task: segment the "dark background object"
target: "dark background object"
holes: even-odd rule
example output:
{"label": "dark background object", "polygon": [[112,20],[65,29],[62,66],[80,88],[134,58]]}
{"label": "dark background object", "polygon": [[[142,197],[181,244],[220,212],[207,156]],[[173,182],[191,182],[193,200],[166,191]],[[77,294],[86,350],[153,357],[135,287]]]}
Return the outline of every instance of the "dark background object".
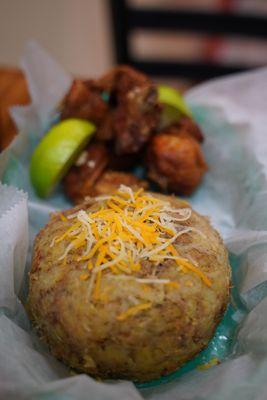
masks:
{"label": "dark background object", "polygon": [[133,7],[125,0],[110,0],[110,6],[114,36],[116,63],[129,64],[137,68],[150,75],[160,77],[187,78],[198,81],[249,69],[248,65],[240,63],[230,64],[206,60],[173,60],[169,61],[156,58],[148,60],[144,58],[136,58],[132,53],[129,39],[132,32],[138,29],[164,32],[168,31],[175,32],[179,31],[188,32],[207,33],[211,35],[216,35],[235,36],[247,38],[267,39],[267,16],[240,14],[223,11],[193,11],[182,9],[168,9],[152,7],[147,8]]}

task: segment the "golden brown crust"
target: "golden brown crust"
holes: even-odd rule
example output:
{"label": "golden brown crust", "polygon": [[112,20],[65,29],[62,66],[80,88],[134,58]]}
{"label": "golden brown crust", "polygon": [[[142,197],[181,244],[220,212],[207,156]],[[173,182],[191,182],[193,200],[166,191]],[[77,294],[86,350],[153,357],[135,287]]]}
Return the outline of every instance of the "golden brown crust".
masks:
{"label": "golden brown crust", "polygon": [[192,136],[178,126],[173,126],[168,129],[154,136],[148,145],[147,158],[148,177],[159,185],[160,188],[176,194],[189,195],[194,191],[199,184],[207,168],[204,157],[199,144]]}
{"label": "golden brown crust", "polygon": [[89,194],[91,196],[98,196],[105,195],[113,193],[119,189],[120,185],[125,185],[132,188],[133,190],[137,190],[138,188],[142,188],[147,189],[148,184],[145,180],[141,180],[137,178],[137,177],[130,173],[122,172],[117,171],[107,170],[102,175],[96,183]]}
{"label": "golden brown crust", "polygon": [[[65,192],[75,204],[82,202],[86,195],[97,195],[98,190],[91,191],[96,182],[103,194],[101,180],[106,181],[106,176],[100,177],[106,169],[126,171],[135,165],[143,164],[145,158],[148,174],[148,178],[158,184],[159,188],[166,192],[186,195],[190,195],[200,183],[207,167],[200,145],[204,138],[200,129],[194,120],[188,116],[180,115],[180,119],[174,123],[173,118],[167,118],[167,129],[161,129],[164,125],[164,114],[168,107],[159,103],[157,86],[144,74],[128,66],[119,65],[97,80],[84,80],[76,79],[61,106],[61,119],[73,117],[87,119],[95,123],[96,129],[94,139],[102,149],[98,153],[96,165],[91,171],[87,166],[71,167],[64,181]],[[94,143],[91,143],[86,150],[89,158],[92,148],[95,153]]]}
{"label": "golden brown crust", "polygon": [[72,118],[72,117],[90,120],[98,125],[106,118],[109,112],[108,106],[106,102],[101,98],[101,92],[94,84],[92,80],[87,80],[75,79],[67,95],[63,101],[62,106],[61,119]]}
{"label": "golden brown crust", "polygon": [[131,173],[116,171],[109,169],[105,170],[109,162],[109,156],[107,148],[100,143],[90,144],[83,154],[85,155],[83,164],[78,166],[73,166],[64,178],[63,183],[64,191],[75,204],[79,204],[84,202],[86,197],[91,196],[97,196],[110,194],[116,191],[123,184],[135,189],[142,188],[147,189],[149,183],[144,180],[139,179]]}
{"label": "golden brown crust", "polygon": [[85,197],[91,195],[93,189],[96,183],[103,173],[109,162],[110,158],[108,150],[104,143],[96,142],[88,145],[88,146],[82,153],[76,162],[76,165],[73,165],[63,180],[64,191],[72,201],[76,204],[83,202]]}
{"label": "golden brown crust", "polygon": [[[104,275],[101,282],[101,299],[87,301],[88,281],[79,280],[84,266],[76,261],[73,254],[68,255],[65,266],[58,259],[67,245],[63,241],[51,247],[52,238],[65,232],[69,222],[62,221],[59,214],[52,215],[51,219],[36,237],[30,276],[30,286],[28,308],[33,322],[42,337],[48,344],[54,355],[76,370],[104,378],[122,378],[141,381],[155,379],[176,369],[206,346],[223,314],[229,299],[230,273],[227,252],[218,233],[211,227],[207,219],[193,212],[191,219],[182,223],[186,226],[193,226],[199,229],[207,236],[206,240],[196,233],[186,234],[179,238],[184,247],[180,255],[193,258],[212,281],[212,287],[207,287],[197,275],[178,271],[171,260],[157,267],[155,272],[157,277],[175,280],[179,285],[178,289],[159,285],[144,285],[134,281],[120,282],[111,274]],[[122,321],[117,321],[117,316],[131,305],[132,296],[145,303],[151,301],[152,307]],[[94,200],[63,213],[67,215],[79,209],[97,208]],[[147,276],[154,267],[150,264],[135,272],[136,276],[141,277]],[[176,198],[169,198],[170,202],[177,207],[189,207]]]}

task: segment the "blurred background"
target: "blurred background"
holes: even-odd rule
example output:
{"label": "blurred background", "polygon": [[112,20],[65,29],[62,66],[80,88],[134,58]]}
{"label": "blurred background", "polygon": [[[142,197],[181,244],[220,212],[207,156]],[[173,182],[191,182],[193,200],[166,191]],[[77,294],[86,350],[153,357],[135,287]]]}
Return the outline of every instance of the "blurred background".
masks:
{"label": "blurred background", "polygon": [[28,39],[36,39],[67,69],[76,76],[89,77],[96,77],[116,63],[129,63],[149,74],[157,80],[171,83],[182,91],[203,80],[260,66],[267,65],[267,0],[107,0],[0,0],[0,148],[5,146],[16,131],[8,115],[8,108],[14,104],[25,104],[30,100],[24,79],[19,69],[19,60]]}

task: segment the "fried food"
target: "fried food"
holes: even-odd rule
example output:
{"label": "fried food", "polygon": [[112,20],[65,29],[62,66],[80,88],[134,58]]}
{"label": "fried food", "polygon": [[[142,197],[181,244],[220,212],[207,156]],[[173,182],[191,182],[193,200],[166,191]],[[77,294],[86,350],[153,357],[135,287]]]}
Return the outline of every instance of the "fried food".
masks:
{"label": "fried food", "polygon": [[[157,91],[155,85],[151,82],[147,76],[129,67],[124,66],[120,66],[113,69],[106,75],[98,80],[92,81],[88,81],[76,80],[62,105],[62,118],[75,117],[89,119],[97,125],[96,140],[113,140],[116,154],[122,154],[135,153],[139,151],[149,139],[152,134],[156,129],[159,119],[160,106],[157,99]],[[108,102],[103,100],[102,95],[108,96]]]}
{"label": "fried food", "polygon": [[[53,355],[75,370],[97,377],[149,381],[174,371],[206,347],[223,315],[229,299],[230,273],[227,252],[219,235],[211,226],[208,220],[192,210],[186,202],[171,197],[154,195],[150,209],[146,208],[151,194],[133,194],[140,204],[140,209],[131,202],[128,188],[121,196],[117,195],[110,200],[92,201],[65,212],[53,214],[49,222],[39,233],[35,241],[30,275],[29,294],[27,310],[40,336],[49,346]],[[131,234],[124,226],[120,226],[121,234],[117,233],[119,219],[132,226],[131,207],[141,222],[139,232],[146,237],[147,245],[134,236],[130,242],[125,239]],[[107,232],[101,234],[102,244],[89,248],[89,243],[95,246],[96,242],[86,241],[83,232],[89,232],[88,225],[95,236],[97,225]],[[158,244],[153,244],[152,235],[159,235],[168,248],[156,251]],[[135,253],[140,250],[134,264],[127,262],[124,267],[123,260]],[[167,219],[169,228],[172,220],[179,235],[167,234]],[[118,250],[121,258],[113,263],[106,264],[112,258],[110,254]],[[164,226],[149,222],[149,218],[158,219],[157,212],[164,221]],[[167,251],[180,252],[177,260],[167,256]],[[156,198],[164,203],[155,212]],[[107,229],[113,230],[114,234],[111,238]],[[125,201],[129,201],[126,216]],[[127,244],[128,252],[122,250]],[[148,228],[151,235],[145,234]],[[95,271],[101,267],[101,273]],[[98,215],[97,221],[93,216]]]}
{"label": "fried food", "polygon": [[[117,181],[132,186],[133,176],[129,174],[124,176],[116,173],[117,170],[126,171],[144,159],[143,153],[147,153],[146,162],[149,179],[158,184],[159,188],[169,192],[187,195],[191,194],[199,184],[207,168],[200,145],[203,140],[203,135],[200,129],[193,119],[183,115],[179,121],[158,133],[162,108],[158,101],[157,88],[147,76],[130,67],[122,65],[114,68],[98,80],[76,80],[62,105],[62,118],[76,117],[88,119],[94,122],[98,128],[94,137],[98,145],[89,151],[84,165],[74,166],[68,173],[64,181],[65,192],[76,203],[82,202],[85,196],[105,192],[107,187],[111,187],[111,175]],[[105,177],[100,176],[107,168],[111,170]],[[87,162],[94,163],[94,167],[88,167]],[[140,186],[145,186],[139,182]]]}
{"label": "fried food", "polygon": [[[174,129],[179,129],[179,135],[188,135],[192,137],[201,143],[204,141],[204,137],[202,131],[193,119],[188,117],[182,117],[176,125],[174,125]],[[172,129],[172,127],[169,128]]]}
{"label": "fried food", "polygon": [[83,119],[87,119],[94,122],[98,127],[102,122],[107,116],[109,111],[107,103],[102,99],[100,90],[96,88],[92,80],[85,80],[76,79],[73,83],[71,88],[69,92],[65,98],[62,105],[61,119],[65,119],[73,117]]}
{"label": "fried food", "polygon": [[173,126],[166,130],[154,136],[151,140],[148,146],[146,165],[148,177],[162,189],[176,194],[189,195],[194,191],[199,184],[207,168],[199,143],[182,127],[182,130],[179,126]]}
{"label": "fried food", "polygon": [[135,153],[139,151],[149,139],[156,128],[159,121],[159,116],[160,106],[158,102],[156,88],[147,76],[127,66],[120,66],[115,68],[97,82],[97,85],[110,94],[111,104],[114,108],[113,115],[113,126],[115,138],[115,150],[116,154],[122,154]]}
{"label": "fried food", "polygon": [[[120,169],[129,169],[136,160],[136,155],[120,156],[116,157],[110,155],[110,150],[104,142],[94,142],[89,144],[85,150],[80,155],[76,162],[67,173],[63,180],[63,185],[64,191],[74,204],[78,204],[83,202],[86,196],[96,196],[113,192],[122,184],[132,187],[133,189],[143,187],[145,190],[148,186],[148,182],[139,179],[130,173],[118,171]],[[114,166],[117,170],[113,170]]]}
{"label": "fried food", "polygon": [[148,182],[139,179],[131,173],[120,172],[118,171],[106,170],[97,181],[89,194],[91,196],[96,196],[110,194],[118,190],[121,185],[125,185],[130,187],[134,190],[141,188],[148,189]]}
{"label": "fried food", "polygon": [[[71,168],[63,180],[63,188],[68,197],[76,204],[82,203],[86,196],[96,196],[104,194],[109,194],[115,191],[122,184],[132,187],[133,189],[142,188],[146,189],[149,186],[147,182],[139,179],[130,173],[115,171],[108,169],[107,168],[109,164],[116,164],[109,155],[109,151],[106,145],[100,142],[96,142],[90,144],[81,154],[74,165]],[[123,162],[123,160],[119,160],[118,162]]]}
{"label": "fried food", "polygon": [[140,72],[129,66],[125,65],[119,65],[109,70],[106,74],[96,81],[96,85],[99,89],[111,94],[114,94],[120,96],[124,96],[124,93],[129,91],[136,87],[140,87],[145,85],[151,83],[151,82],[148,76]]}
{"label": "fried food", "polygon": [[92,191],[94,186],[99,178],[106,168],[108,164],[110,159],[107,147],[103,143],[98,142],[89,144],[87,148],[83,151],[77,160],[74,166],[72,166],[70,170],[67,174],[63,180],[63,187],[65,192],[70,199],[76,204],[83,202],[85,197],[89,195]]}

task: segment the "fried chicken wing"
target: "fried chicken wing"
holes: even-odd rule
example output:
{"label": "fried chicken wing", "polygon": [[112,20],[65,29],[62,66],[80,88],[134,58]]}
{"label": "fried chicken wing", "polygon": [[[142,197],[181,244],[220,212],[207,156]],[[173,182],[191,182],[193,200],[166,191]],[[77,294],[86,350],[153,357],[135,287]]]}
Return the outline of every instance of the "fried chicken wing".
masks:
{"label": "fried chicken wing", "polygon": [[115,192],[119,188],[121,184],[128,186],[134,189],[142,188],[146,189],[148,187],[148,183],[146,181],[138,179],[137,177],[130,173],[121,172],[117,171],[108,170],[103,173],[94,186],[89,194],[91,196],[96,196],[108,194]]}
{"label": "fried chicken wing", "polygon": [[[62,105],[61,119],[73,117],[86,119],[90,120],[96,124],[97,128],[96,136],[97,140],[114,140],[114,147],[117,154],[129,154],[138,152],[149,139],[151,135],[156,129],[159,119],[160,106],[158,102],[156,88],[147,76],[127,66],[119,66],[110,71],[99,80],[91,81],[75,80]],[[108,97],[105,102],[102,97]]]}
{"label": "fried chicken wing", "polygon": [[191,118],[183,116],[179,121],[158,133],[160,122],[162,106],[158,101],[157,88],[147,76],[130,67],[122,65],[114,68],[98,80],[75,80],[62,105],[61,119],[73,117],[91,120],[97,128],[94,138],[94,142],[90,144],[64,178],[64,186],[66,194],[76,203],[83,201],[84,197],[108,193],[115,190],[121,183],[133,187],[137,186],[146,187],[147,183],[139,180],[130,174],[121,172],[129,169],[144,158],[145,151],[148,177],[159,185],[161,189],[180,194],[191,194],[200,182],[207,168],[200,146],[203,136],[199,127]]}
{"label": "fried chicken wing", "polygon": [[105,75],[104,75],[99,79],[95,83],[97,88],[106,92],[111,93],[115,91],[120,95],[124,93],[124,91],[128,91],[132,89],[137,86],[142,86],[146,84],[151,82],[148,76],[127,65],[119,65],[109,70]]}
{"label": "fried chicken wing", "polygon": [[194,191],[199,184],[207,168],[199,143],[191,136],[187,133],[183,132],[179,127],[175,126],[154,136],[149,143],[147,154],[147,160],[148,177],[153,181],[157,183],[161,189],[178,194],[189,195]]}
{"label": "fried chicken wing", "polygon": [[109,156],[108,151],[105,145],[101,143],[92,143],[82,152],[80,156],[65,177],[63,181],[64,191],[72,201],[76,204],[82,202],[85,196],[89,195],[92,189],[96,182],[107,166],[109,162]]}
{"label": "fried chicken wing", "polygon": [[121,102],[114,115],[115,147],[116,154],[135,153],[141,150],[148,141],[155,130],[159,119],[159,106],[157,106],[157,93],[156,88],[149,86],[140,88],[136,88],[130,91]]}
{"label": "fried chicken wing", "polygon": [[115,147],[116,154],[126,154],[135,153],[139,151],[149,139],[157,127],[160,115],[160,106],[158,102],[156,88],[147,76],[129,67],[124,66],[120,66],[115,68],[102,78],[96,82],[97,86],[110,95],[110,105],[113,110],[113,124]]}
{"label": "fried chicken wing", "polygon": [[62,105],[61,119],[71,118],[72,117],[90,120],[96,124],[98,128],[97,132],[99,140],[109,140],[112,136],[112,121],[108,104],[101,98],[101,90],[95,86],[93,81],[89,80],[85,81],[77,79],[74,82],[69,92],[65,98]]}
{"label": "fried chicken wing", "polygon": [[[186,134],[192,137],[201,143],[204,141],[204,137],[202,132],[200,128],[195,121],[191,118],[185,116],[180,119],[176,126],[174,124],[174,129],[179,129],[179,135],[184,134]],[[171,129],[172,127],[168,128]]]}
{"label": "fried chicken wing", "polygon": [[[76,204],[83,202],[86,196],[94,196],[111,193],[117,189],[122,184],[135,188],[140,187],[147,188],[148,182],[140,180],[133,175],[129,173],[114,171],[106,168],[116,164],[116,157],[111,157],[107,146],[103,143],[96,142],[88,145],[88,146],[80,155],[63,180],[64,191],[72,201]],[[119,162],[124,162],[123,157],[119,158]]]}

